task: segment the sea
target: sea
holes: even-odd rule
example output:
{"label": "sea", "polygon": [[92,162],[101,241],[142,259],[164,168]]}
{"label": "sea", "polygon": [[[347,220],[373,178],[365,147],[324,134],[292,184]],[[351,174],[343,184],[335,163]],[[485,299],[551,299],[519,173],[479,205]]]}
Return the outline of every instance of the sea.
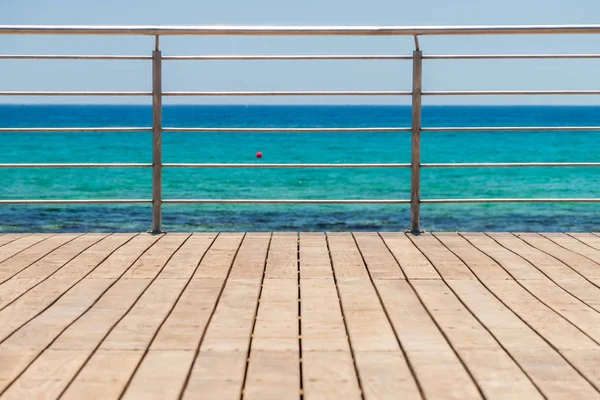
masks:
{"label": "sea", "polygon": [[[168,163],[410,163],[410,133],[398,132],[364,133],[187,133],[163,133],[163,162]],[[163,192],[165,199],[410,199],[410,169],[164,169]],[[166,231],[400,231],[409,228],[409,205],[315,205],[297,204],[275,205],[172,205],[163,205],[163,226]],[[421,154],[423,163],[528,162],[600,162],[600,132],[423,132]],[[467,169],[422,169],[422,199],[451,198],[600,198],[600,168],[471,168]],[[410,127],[410,106],[235,106],[173,105],[163,107],[164,127],[278,127],[282,128],[371,127]],[[540,204],[505,203],[499,204],[422,204],[421,227],[428,231],[600,231],[600,204]],[[152,133],[58,133],[0,133],[0,163],[150,163],[152,159]],[[0,199],[150,199],[152,186],[150,169],[0,169]],[[151,228],[151,205],[0,205],[0,232],[140,232]],[[423,127],[578,126],[600,126],[600,107],[524,106],[424,106]],[[120,127],[151,126],[152,110],[150,106],[122,105],[0,105],[0,127]]]}

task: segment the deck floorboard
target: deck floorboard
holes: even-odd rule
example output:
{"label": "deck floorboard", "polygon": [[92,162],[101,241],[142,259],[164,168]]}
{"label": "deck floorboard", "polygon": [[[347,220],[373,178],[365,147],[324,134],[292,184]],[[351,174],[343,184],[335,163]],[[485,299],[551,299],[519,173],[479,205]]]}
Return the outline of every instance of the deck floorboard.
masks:
{"label": "deck floorboard", "polygon": [[600,236],[590,233],[427,233],[417,236],[401,233],[276,233],[116,234],[0,234],[0,399],[250,399],[501,399],[600,399]]}

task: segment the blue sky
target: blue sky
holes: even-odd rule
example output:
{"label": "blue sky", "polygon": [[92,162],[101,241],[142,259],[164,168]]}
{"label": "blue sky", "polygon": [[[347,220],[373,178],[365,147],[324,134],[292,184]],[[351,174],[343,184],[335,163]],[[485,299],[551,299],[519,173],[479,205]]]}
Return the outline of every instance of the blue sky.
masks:
{"label": "blue sky", "polygon": [[[222,0],[216,1],[168,0],[0,0],[0,25],[34,24],[121,25],[201,25],[205,24],[274,25],[470,25],[493,24],[595,24],[600,13],[600,1],[596,0],[431,0],[411,1],[389,0]],[[406,61],[278,61],[218,62],[212,61],[176,62],[164,63],[164,90],[410,90],[412,65]],[[454,61],[431,61],[424,63],[424,90],[600,89],[600,60]],[[0,90],[149,90],[151,71],[148,61],[48,61],[0,60]],[[409,37],[251,37],[171,37],[161,39],[163,55],[210,54],[411,54],[414,42]],[[600,53],[600,35],[566,35],[562,36],[529,36],[429,37],[420,39],[424,54],[528,53]],[[145,37],[0,36],[0,54],[151,54],[154,39]],[[165,104],[181,103],[242,104],[271,103],[324,104],[408,104],[409,98],[179,98],[166,100]],[[595,96],[547,97],[454,97],[426,98],[425,104],[596,104],[600,99]],[[149,98],[5,98],[1,102],[23,102],[149,103]]]}

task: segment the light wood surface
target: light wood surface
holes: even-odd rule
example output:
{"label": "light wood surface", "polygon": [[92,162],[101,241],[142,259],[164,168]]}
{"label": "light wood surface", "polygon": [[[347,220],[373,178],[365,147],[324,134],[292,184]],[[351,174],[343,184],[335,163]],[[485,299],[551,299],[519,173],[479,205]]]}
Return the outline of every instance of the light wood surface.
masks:
{"label": "light wood surface", "polygon": [[426,233],[418,236],[402,233],[279,233],[115,234],[0,234],[0,399],[305,399],[600,399],[600,237],[589,233]]}

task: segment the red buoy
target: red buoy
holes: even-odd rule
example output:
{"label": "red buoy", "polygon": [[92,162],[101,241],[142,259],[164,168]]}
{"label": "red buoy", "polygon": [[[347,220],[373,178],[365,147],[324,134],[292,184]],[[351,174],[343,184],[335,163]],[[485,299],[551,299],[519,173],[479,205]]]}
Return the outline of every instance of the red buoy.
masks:
{"label": "red buoy", "polygon": [[262,152],[257,152],[256,154],[256,158],[260,159],[260,157],[261,159],[263,155]]}

